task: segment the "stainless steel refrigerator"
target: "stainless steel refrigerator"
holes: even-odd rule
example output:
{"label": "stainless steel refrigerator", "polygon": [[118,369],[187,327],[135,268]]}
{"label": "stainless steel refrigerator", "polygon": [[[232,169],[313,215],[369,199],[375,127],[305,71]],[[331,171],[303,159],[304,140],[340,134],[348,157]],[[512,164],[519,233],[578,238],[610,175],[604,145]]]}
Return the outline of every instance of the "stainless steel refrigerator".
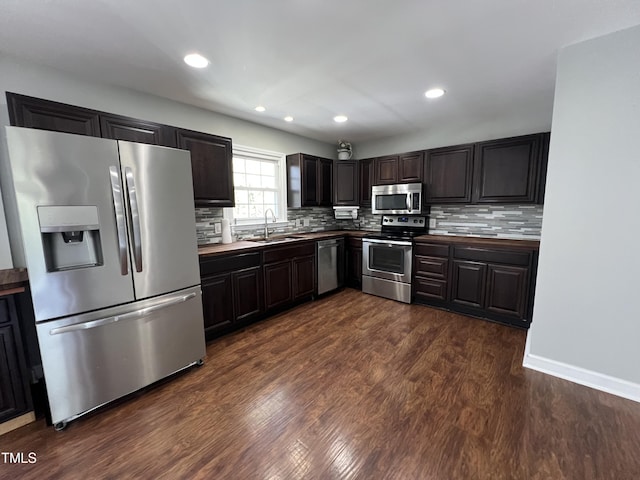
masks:
{"label": "stainless steel refrigerator", "polygon": [[202,360],[205,355],[205,346],[190,157],[189,152],[163,147],[15,127],[6,127],[2,178],[14,265],[27,267],[36,321],[36,327],[52,421],[57,428],[63,428],[68,421]]}

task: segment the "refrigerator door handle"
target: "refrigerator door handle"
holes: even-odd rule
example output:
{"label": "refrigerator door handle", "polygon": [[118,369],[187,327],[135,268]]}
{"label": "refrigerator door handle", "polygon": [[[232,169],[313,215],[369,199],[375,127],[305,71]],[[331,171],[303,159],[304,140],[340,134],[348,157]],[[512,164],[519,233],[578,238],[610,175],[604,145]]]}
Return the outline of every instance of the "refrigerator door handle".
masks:
{"label": "refrigerator door handle", "polygon": [[123,204],[122,188],[119,175],[118,168],[115,166],[110,166],[109,168],[113,202],[115,214],[116,226],[118,242],[118,249],[121,275],[125,276],[128,275],[128,258],[126,232],[125,212]]}
{"label": "refrigerator door handle", "polygon": [[52,329],[49,333],[51,335],[55,335],[74,331],[91,329],[125,320],[139,318],[161,309],[181,303],[183,303],[197,296],[195,292],[190,294],[184,295],[138,310],[120,315],[110,317],[81,323]]}
{"label": "refrigerator door handle", "polygon": [[128,191],[132,231],[134,256],[136,271],[140,273],[143,269],[142,258],[142,246],[139,211],[134,177],[132,169],[126,166],[125,171],[126,182]]}

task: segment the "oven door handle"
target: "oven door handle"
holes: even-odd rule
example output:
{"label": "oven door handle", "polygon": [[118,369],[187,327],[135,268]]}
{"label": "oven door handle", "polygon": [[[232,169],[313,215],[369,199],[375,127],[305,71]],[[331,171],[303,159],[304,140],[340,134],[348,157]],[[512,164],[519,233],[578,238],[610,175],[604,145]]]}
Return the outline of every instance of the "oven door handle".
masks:
{"label": "oven door handle", "polygon": [[371,239],[365,238],[364,237],[363,242],[379,244],[384,244],[390,246],[390,247],[395,246],[412,246],[412,242],[408,241],[396,240],[389,240]]}

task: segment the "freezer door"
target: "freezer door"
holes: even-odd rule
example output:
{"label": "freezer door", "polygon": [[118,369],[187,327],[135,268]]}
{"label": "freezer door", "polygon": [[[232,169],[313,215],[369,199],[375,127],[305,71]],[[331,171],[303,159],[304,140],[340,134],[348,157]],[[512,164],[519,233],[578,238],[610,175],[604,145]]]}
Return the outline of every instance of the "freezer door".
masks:
{"label": "freezer door", "polygon": [[52,419],[54,423],[69,420],[99,406],[135,391],[190,365],[205,357],[205,346],[201,299],[200,286],[148,300],[69,318],[44,322],[36,325]]}
{"label": "freezer door", "polygon": [[200,284],[190,153],[186,151],[150,145],[119,141],[121,169],[127,195],[127,211],[135,294],[138,300]]}
{"label": "freezer door", "polygon": [[103,308],[135,300],[130,272],[127,245],[128,241],[116,141],[76,135],[15,127],[6,127],[6,137],[26,264],[28,271],[36,320],[39,321]]}

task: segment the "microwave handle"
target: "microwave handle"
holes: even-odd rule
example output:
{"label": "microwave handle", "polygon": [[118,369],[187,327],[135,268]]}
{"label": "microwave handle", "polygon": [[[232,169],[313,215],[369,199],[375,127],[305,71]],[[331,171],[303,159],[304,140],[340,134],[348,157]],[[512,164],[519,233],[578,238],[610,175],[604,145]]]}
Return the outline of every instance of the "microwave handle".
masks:
{"label": "microwave handle", "polygon": [[407,210],[410,211],[411,211],[412,207],[412,193],[408,193],[407,198]]}

